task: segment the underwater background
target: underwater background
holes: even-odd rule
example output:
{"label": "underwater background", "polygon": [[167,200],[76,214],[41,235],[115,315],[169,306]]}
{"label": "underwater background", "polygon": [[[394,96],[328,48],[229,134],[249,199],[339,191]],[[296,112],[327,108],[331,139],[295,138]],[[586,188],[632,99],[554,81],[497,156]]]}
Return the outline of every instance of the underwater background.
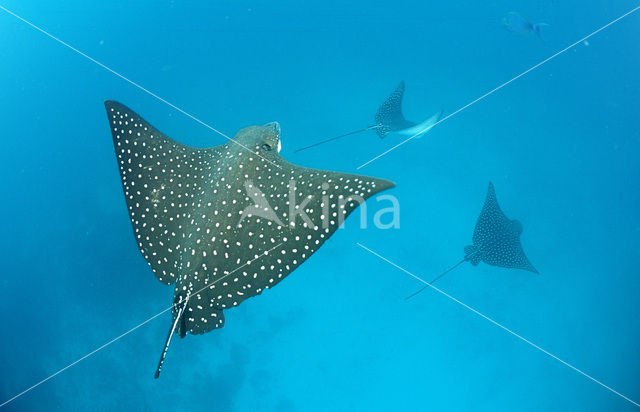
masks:
{"label": "underwater background", "polygon": [[[167,312],[1,408],[7,411],[78,410],[202,411],[429,410],[476,411],[625,411],[637,407],[431,289],[406,302],[403,298],[423,285],[355,244],[361,243],[427,281],[459,260],[470,238],[490,180],[495,184],[498,200],[508,217],[522,221],[524,250],[541,274],[492,267],[463,265],[436,283],[439,288],[635,401],[640,401],[640,259],[640,129],[637,122],[640,99],[640,12],[631,15],[365,167],[355,168],[403,140],[391,134],[381,141],[372,130],[293,155],[295,148],[371,124],[377,107],[402,79],[406,82],[404,110],[408,119],[422,120],[440,109],[447,115],[638,5],[634,1],[588,2],[558,0],[469,2],[271,1],[112,1],[108,2],[3,0],[0,4],[230,136],[247,125],[281,122],[284,159],[304,166],[365,174],[393,180],[398,186],[389,192],[400,201],[400,229],[380,230],[372,224],[373,213],[388,203],[368,201],[369,228],[359,228],[359,211],[316,254],[277,287],[226,312],[225,328],[173,341],[160,380],[152,378],[172,315]],[[110,98],[124,103],[172,138],[197,147],[223,144],[223,138],[0,9],[0,118],[2,125],[0,160],[0,248],[3,264],[1,278],[0,403],[8,399],[170,306],[174,289],[159,283],[138,251],[126,209],[103,101]],[[539,35],[506,28],[501,19],[512,10],[535,22],[547,23]]]}

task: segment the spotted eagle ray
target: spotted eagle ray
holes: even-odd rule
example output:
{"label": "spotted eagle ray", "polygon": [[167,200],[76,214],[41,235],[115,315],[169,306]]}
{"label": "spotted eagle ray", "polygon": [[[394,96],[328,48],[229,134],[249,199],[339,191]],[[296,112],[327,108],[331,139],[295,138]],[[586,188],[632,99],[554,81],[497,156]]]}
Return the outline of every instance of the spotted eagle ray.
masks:
{"label": "spotted eagle ray", "polygon": [[[498,204],[493,184],[489,183],[485,202],[476,223],[472,238],[472,244],[464,247],[464,258],[451,267],[434,278],[429,284],[432,284],[463,263],[468,261],[476,267],[481,261],[493,266],[507,268],[520,269],[532,272],[539,273],[530,262],[524,252],[520,240],[520,236],[523,230],[522,225],[518,220],[510,220],[503,212]],[[422,288],[404,299],[408,299],[422,292],[428,285]]]}
{"label": "spotted eagle ray", "polygon": [[363,201],[376,193],[394,186],[390,181],[357,175],[305,168],[287,162],[280,155],[280,128],[277,122],[241,129],[232,140],[220,146],[200,148],[186,146],[161,133],[129,108],[115,101],[105,101],[126,202],[139,249],[159,281],[168,285],[175,283],[171,325],[155,375],[158,379],[173,334],[202,334],[224,326],[224,311],[276,285],[312,255],[335,231],[344,219]]}
{"label": "spotted eagle ray", "polygon": [[327,139],[296,150],[295,153],[335,140],[351,135],[374,129],[380,138],[384,138],[388,134],[393,132],[403,135],[418,137],[427,132],[434,124],[438,122],[442,114],[441,110],[422,122],[417,124],[405,119],[402,113],[402,101],[405,89],[404,81],[401,81],[397,88],[391,93],[378,109],[374,118],[375,124],[370,126]]}

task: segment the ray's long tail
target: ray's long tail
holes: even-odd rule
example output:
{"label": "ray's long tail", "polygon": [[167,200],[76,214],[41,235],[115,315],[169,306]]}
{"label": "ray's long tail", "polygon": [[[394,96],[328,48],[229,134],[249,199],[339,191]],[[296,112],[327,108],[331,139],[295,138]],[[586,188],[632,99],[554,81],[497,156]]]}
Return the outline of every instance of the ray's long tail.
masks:
{"label": "ray's long tail", "polygon": [[178,305],[178,311],[169,331],[159,362],[156,370],[154,376],[155,380],[159,377],[164,361],[166,357],[171,340],[177,327],[179,322],[181,321],[187,306],[187,304],[189,297],[188,293],[186,299]]}
{"label": "ray's long tail", "polygon": [[448,269],[441,273],[432,280],[426,285],[416,292],[406,297],[405,296],[405,301],[417,295],[429,286],[446,275],[447,274],[452,271],[463,263],[469,261],[476,266],[473,259],[481,252],[483,248],[477,248],[474,246],[466,246],[465,249],[465,254],[464,258]]}
{"label": "ray's long tail", "polygon": [[429,286],[447,274],[452,271],[460,265],[468,260],[468,257],[465,257],[454,265],[448,269],[441,273],[432,280],[428,284],[424,286],[420,289],[412,294],[404,298],[407,300],[419,294],[420,293]]}
{"label": "ray's long tail", "polygon": [[362,129],[357,130],[337,136],[317,142],[311,145],[300,148],[294,151],[294,153],[297,153],[304,150],[321,145],[325,143],[345,137],[351,135],[363,132],[370,130],[376,129],[380,127],[379,125],[373,125]]}

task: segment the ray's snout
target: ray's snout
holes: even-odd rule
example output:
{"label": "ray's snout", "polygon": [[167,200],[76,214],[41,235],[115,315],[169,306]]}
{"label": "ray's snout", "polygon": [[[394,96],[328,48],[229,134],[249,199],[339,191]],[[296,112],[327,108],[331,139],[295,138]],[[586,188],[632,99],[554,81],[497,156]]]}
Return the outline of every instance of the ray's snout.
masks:
{"label": "ray's snout", "polygon": [[264,127],[272,129],[274,134],[275,134],[276,138],[279,138],[281,133],[281,131],[280,126],[278,122],[272,122],[265,124]]}

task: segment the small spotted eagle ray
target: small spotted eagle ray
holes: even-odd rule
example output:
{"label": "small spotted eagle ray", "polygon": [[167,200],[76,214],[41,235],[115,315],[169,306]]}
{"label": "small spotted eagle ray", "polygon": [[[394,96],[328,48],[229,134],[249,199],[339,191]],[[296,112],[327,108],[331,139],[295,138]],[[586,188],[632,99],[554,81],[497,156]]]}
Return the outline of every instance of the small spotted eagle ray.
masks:
{"label": "small spotted eagle ray", "polygon": [[[520,240],[520,236],[522,232],[522,224],[517,220],[510,220],[503,212],[498,204],[493,184],[489,183],[485,202],[476,223],[472,238],[472,244],[464,248],[465,257],[453,266],[440,274],[429,283],[432,284],[463,263],[468,261],[476,267],[481,261],[491,265],[506,268],[520,269],[532,272],[539,273],[530,262],[524,252]],[[429,285],[425,286],[405,299],[409,299],[423,291]]]}
{"label": "small spotted eagle ray", "polygon": [[436,123],[440,120],[442,114],[441,110],[422,122],[417,124],[405,119],[402,113],[402,101],[405,89],[405,84],[402,80],[397,88],[391,93],[378,109],[374,118],[375,124],[370,126],[337,136],[297,149],[295,153],[335,140],[351,135],[374,129],[380,138],[384,138],[389,133],[396,133],[408,136],[413,136],[418,137],[425,133]]}
{"label": "small spotted eagle ray", "polygon": [[277,284],[313,254],[335,231],[343,220],[365,199],[395,185],[386,180],[350,174],[304,168],[287,162],[280,155],[280,128],[278,123],[248,127],[239,131],[234,139],[222,145],[208,148],[194,148],[182,144],[161,133],[129,108],[114,101],[105,101],[106,107],[128,210],[139,249],[159,281],[168,285],[175,284],[171,326],[155,375],[159,376],[173,334],[202,334],[224,326],[223,310],[235,306]]}

